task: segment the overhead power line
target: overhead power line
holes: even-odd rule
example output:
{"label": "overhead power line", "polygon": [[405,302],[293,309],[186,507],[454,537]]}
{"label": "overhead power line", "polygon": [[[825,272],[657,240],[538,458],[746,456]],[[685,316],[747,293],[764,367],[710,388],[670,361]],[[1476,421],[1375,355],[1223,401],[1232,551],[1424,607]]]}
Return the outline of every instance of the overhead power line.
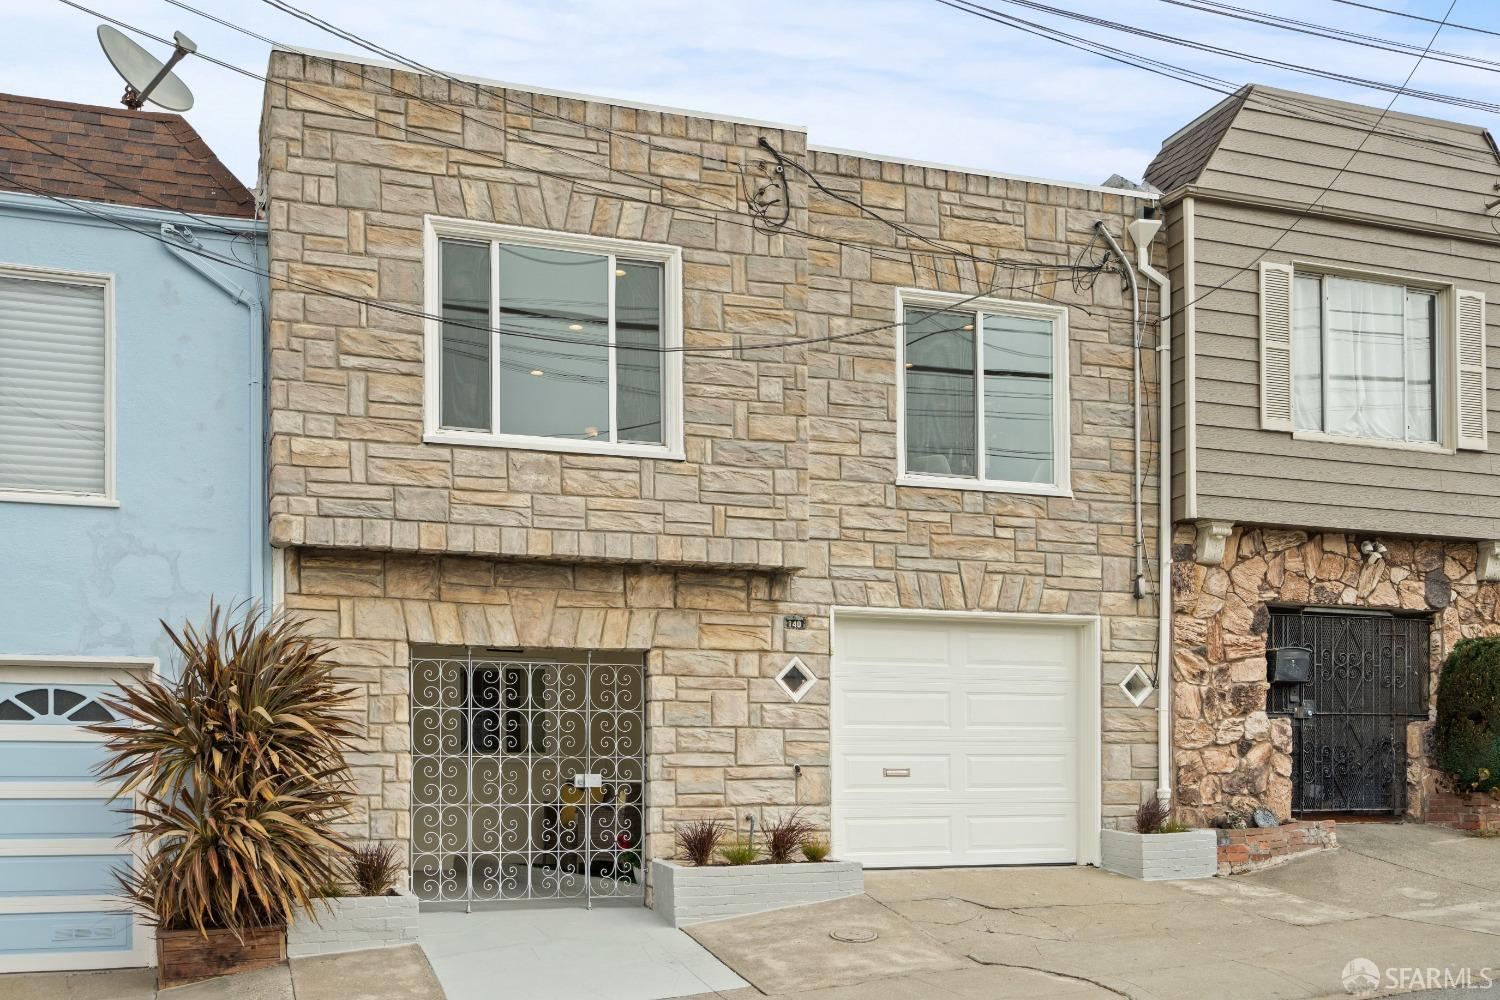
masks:
{"label": "overhead power line", "polygon": [[[1445,93],[1413,89],[1382,81],[1247,53],[1057,7],[1034,0],[996,0],[1011,6],[1035,11],[1221,57],[1353,85],[1475,110],[1500,113],[1500,103]],[[1000,13],[974,0],[955,0],[947,5],[991,13]]]}
{"label": "overhead power line", "polygon": [[[980,10],[956,0],[936,0],[945,6],[1110,61],[1225,96],[1236,96],[1243,88],[1241,84],[1137,53],[1016,16],[987,8]],[[1349,111],[1290,94],[1273,94],[1257,91],[1247,96],[1246,103],[1251,107],[1324,125],[1330,124],[1366,132],[1372,123]],[[1472,162],[1493,169],[1498,161],[1495,155],[1476,152],[1470,147],[1438,138],[1428,133],[1414,132],[1383,124],[1377,133],[1391,142],[1421,149],[1426,153],[1435,151],[1457,160]]]}
{"label": "overhead power line", "polygon": [[1442,21],[1404,11],[1387,8],[1350,0],[1333,0],[1333,2],[1348,6],[1422,22],[1439,25],[1449,28],[1494,36],[1500,36],[1500,31],[1449,21]]}

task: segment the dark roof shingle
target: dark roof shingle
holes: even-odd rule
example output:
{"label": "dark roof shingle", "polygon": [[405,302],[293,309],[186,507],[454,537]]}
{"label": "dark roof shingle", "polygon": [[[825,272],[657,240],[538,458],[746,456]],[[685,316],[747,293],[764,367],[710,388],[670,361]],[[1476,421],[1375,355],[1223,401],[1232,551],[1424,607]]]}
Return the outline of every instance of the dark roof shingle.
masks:
{"label": "dark roof shingle", "polygon": [[230,173],[182,116],[0,94],[0,189],[208,215],[252,218],[255,213],[254,195]]}
{"label": "dark roof shingle", "polygon": [[1165,194],[1198,178],[1234,121],[1249,94],[1250,88],[1246,86],[1215,106],[1165,141],[1146,171],[1144,179]]}

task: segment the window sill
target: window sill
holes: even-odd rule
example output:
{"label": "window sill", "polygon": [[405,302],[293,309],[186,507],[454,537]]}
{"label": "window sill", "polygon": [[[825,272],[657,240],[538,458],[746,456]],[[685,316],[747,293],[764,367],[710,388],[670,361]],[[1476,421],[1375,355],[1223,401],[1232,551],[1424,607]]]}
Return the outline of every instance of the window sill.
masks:
{"label": "window sill", "polygon": [[904,473],[897,476],[897,486],[931,489],[944,489],[1068,498],[1072,496],[1071,488],[1054,484],[1045,484],[995,481]]}
{"label": "window sill", "polygon": [[444,430],[427,432],[422,439],[426,443],[452,445],[619,457],[647,458],[669,461],[686,461],[683,450],[656,445],[548,439],[514,435],[501,435]]}
{"label": "window sill", "polygon": [[1295,431],[1292,435],[1293,440],[1352,446],[1448,455],[1455,454],[1456,450],[1437,443],[1425,442],[1409,442],[1338,435],[1315,431]]}
{"label": "window sill", "polygon": [[9,502],[54,505],[117,508],[121,505],[117,499],[105,496],[36,491],[14,490],[0,490],[0,502]]}

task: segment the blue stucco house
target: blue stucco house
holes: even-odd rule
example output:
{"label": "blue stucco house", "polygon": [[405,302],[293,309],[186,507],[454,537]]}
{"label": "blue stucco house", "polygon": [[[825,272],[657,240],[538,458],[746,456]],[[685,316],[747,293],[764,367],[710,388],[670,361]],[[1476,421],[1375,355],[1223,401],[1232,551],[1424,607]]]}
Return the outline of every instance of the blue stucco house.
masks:
{"label": "blue stucco house", "polygon": [[108,791],[89,776],[100,747],[81,725],[109,717],[96,697],[117,681],[172,667],[170,646],[159,623],[202,618],[210,602],[266,601],[269,558],[264,529],[265,232],[252,195],[219,161],[181,116],[0,95],[0,972],[140,966],[153,962],[149,931],[118,902],[110,869],[121,862],[124,817],[106,802]]}

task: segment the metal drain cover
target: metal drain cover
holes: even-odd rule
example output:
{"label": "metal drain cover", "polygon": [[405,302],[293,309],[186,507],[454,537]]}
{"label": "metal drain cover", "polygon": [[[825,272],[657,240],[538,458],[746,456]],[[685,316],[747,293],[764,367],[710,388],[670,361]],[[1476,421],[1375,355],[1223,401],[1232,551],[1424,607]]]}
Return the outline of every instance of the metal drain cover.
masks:
{"label": "metal drain cover", "polygon": [[840,929],[830,932],[829,936],[834,940],[847,943],[869,943],[875,941],[878,937],[877,932],[868,928],[858,927]]}

